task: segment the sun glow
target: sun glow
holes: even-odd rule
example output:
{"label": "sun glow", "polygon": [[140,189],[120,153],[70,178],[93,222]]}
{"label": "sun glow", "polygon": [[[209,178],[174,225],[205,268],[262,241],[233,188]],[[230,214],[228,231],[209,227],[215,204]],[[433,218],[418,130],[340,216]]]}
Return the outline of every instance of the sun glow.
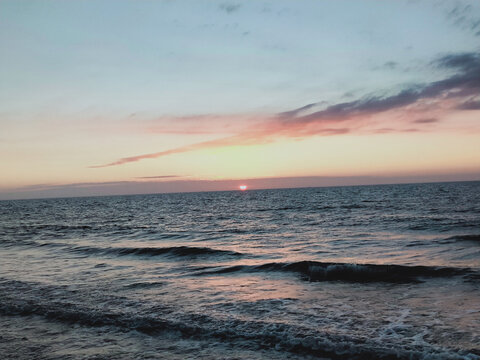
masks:
{"label": "sun glow", "polygon": [[240,185],[239,188],[242,192],[243,191],[247,190],[247,185]]}

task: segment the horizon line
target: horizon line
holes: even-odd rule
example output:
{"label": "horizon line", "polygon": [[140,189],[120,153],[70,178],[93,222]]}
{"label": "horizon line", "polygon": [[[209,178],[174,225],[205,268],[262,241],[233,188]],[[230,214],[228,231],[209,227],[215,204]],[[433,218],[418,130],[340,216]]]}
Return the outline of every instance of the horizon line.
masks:
{"label": "horizon line", "polygon": [[[172,191],[123,193],[115,194],[89,194],[81,195],[51,196],[47,195],[43,196],[28,198],[30,197],[20,198],[0,198],[0,202],[13,201],[45,200],[50,199],[64,199],[108,197],[127,196],[135,196],[164,195],[204,193],[215,192],[247,192],[271,190],[309,189],[316,188],[354,187],[380,186],[399,185],[411,185],[453,183],[467,183],[480,182],[480,174],[476,179],[468,180],[436,180],[422,181],[388,182],[379,182],[364,184],[327,184],[321,185],[299,186],[273,187],[260,187],[249,188],[245,191],[241,191],[239,188],[211,190],[177,191]],[[240,179],[226,180],[196,180],[199,182],[244,182],[250,180],[275,179],[284,179],[301,178],[299,177],[279,177],[277,178]],[[330,177],[309,176],[304,178],[321,178],[326,179]],[[357,177],[360,178],[369,178],[369,176]],[[344,177],[345,180],[353,177]],[[149,182],[155,184],[161,182]]]}

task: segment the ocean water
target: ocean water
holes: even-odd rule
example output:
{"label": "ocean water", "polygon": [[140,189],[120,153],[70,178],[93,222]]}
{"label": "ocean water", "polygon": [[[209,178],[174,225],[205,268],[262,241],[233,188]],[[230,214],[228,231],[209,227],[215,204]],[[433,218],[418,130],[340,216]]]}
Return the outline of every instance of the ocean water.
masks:
{"label": "ocean water", "polygon": [[198,193],[9,201],[0,201],[0,354],[2,359],[386,359],[480,359],[480,182],[419,184]]}

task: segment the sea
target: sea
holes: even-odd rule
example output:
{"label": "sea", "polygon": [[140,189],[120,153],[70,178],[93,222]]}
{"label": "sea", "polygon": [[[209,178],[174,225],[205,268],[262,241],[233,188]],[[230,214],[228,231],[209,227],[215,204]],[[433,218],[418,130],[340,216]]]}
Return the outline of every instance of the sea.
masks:
{"label": "sea", "polygon": [[480,182],[439,183],[209,192],[0,201],[0,359],[413,359],[480,359]]}

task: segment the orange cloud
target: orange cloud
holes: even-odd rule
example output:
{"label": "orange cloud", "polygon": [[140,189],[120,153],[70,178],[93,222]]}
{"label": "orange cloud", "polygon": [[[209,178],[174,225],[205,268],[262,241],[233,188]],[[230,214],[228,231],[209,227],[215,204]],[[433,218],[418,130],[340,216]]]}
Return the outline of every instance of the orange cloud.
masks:
{"label": "orange cloud", "polygon": [[[366,132],[372,134],[392,132],[416,132],[428,129],[437,122],[439,117],[450,111],[476,110],[479,102],[478,95],[480,91],[480,54],[467,53],[444,56],[431,63],[435,67],[457,71],[455,74],[445,79],[427,84],[412,86],[396,94],[387,96],[368,96],[352,101],[326,106],[324,102],[312,103],[293,110],[271,115],[237,115],[231,116],[205,115],[171,118],[166,118],[168,125],[152,127],[151,131],[165,133],[197,134],[202,133],[234,133],[230,136],[158,152],[125,157],[110,163],[90,167],[97,168],[115,166],[138,161],[208,148],[255,145],[269,143],[281,138],[305,138],[313,136],[325,136],[340,135],[355,132]],[[410,127],[413,121],[415,128]]]}

